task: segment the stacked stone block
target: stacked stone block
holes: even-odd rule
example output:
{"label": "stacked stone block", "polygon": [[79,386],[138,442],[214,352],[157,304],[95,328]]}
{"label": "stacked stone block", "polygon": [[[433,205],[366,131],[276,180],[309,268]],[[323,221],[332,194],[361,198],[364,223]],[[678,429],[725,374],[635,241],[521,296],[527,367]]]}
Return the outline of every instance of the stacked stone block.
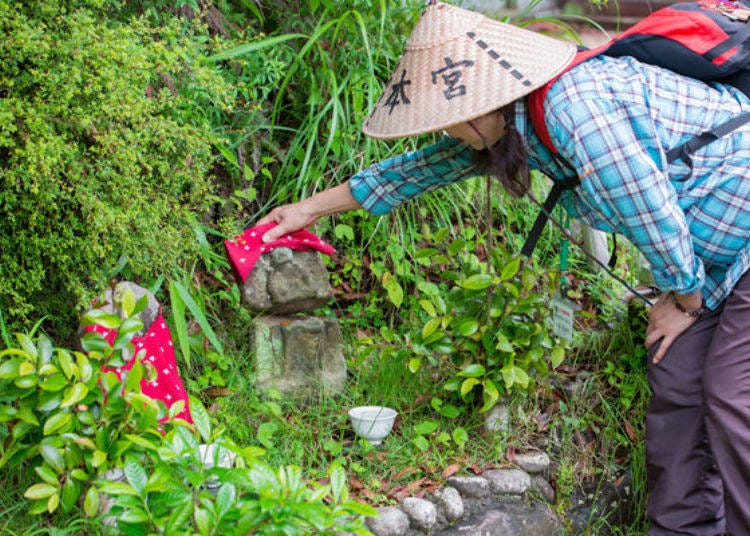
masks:
{"label": "stacked stone block", "polygon": [[285,396],[297,398],[324,394],[332,397],[342,392],[345,386],[347,370],[342,348],[342,340],[338,321],[333,318],[323,318],[304,314],[324,305],[330,300],[333,294],[320,253],[312,251],[298,251],[280,247],[260,257],[242,288],[243,301],[250,310],[260,313],[255,319],[252,327],[255,353],[256,386],[263,394],[274,390]]}

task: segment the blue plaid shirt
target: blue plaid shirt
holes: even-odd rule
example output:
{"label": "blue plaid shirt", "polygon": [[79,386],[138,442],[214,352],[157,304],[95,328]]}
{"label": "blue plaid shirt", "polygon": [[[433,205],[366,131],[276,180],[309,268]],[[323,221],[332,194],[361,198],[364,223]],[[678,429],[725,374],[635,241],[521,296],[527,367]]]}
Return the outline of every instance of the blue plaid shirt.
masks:
{"label": "blue plaid shirt", "polygon": [[[616,59],[602,56],[584,63],[563,74],[544,100],[551,140],[574,172],[558,165],[532,129],[524,101],[517,101],[516,125],[528,145],[530,165],[557,181],[577,173],[582,184],[573,191],[572,214],[597,229],[623,234],[646,256],[659,289],[686,293],[702,289],[708,308],[716,309],[750,265],[750,124],[712,143],[692,155],[693,171],[689,180],[680,181],[689,171],[682,160],[668,164],[665,152],[743,112],[750,112],[750,99],[736,89],[718,84],[707,85],[628,58]],[[353,176],[349,182],[353,196],[372,214],[384,214],[407,199],[480,173],[473,161],[473,150],[467,145],[446,137],[431,146],[377,163]]]}

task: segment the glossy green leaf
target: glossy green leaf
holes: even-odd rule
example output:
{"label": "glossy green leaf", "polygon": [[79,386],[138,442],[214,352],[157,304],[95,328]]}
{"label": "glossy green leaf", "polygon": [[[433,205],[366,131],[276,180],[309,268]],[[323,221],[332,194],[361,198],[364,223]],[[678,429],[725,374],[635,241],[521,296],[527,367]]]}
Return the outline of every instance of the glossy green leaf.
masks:
{"label": "glossy green leaf", "polygon": [[15,386],[21,389],[29,389],[36,386],[38,382],[38,376],[34,374],[34,375],[25,376],[21,377],[17,377],[13,382]]}
{"label": "glossy green leaf", "polygon": [[202,508],[196,507],[193,513],[194,520],[199,532],[202,536],[210,534],[210,520],[208,512]]}
{"label": "glossy green leaf", "polygon": [[91,465],[96,468],[100,466],[106,462],[106,454],[100,450],[96,450],[91,457]]}
{"label": "glossy green leaf", "polygon": [[202,403],[196,397],[190,396],[190,410],[195,425],[200,434],[202,439],[205,443],[209,443],[211,440],[211,424],[210,417]]}
{"label": "glossy green leaf", "polygon": [[0,364],[0,380],[7,380],[15,378],[19,373],[20,361],[16,359],[8,360]]}
{"label": "glossy green leaf", "polygon": [[462,336],[467,337],[472,335],[478,331],[479,327],[479,321],[472,319],[462,321],[457,327],[457,330]]}
{"label": "glossy green leaf", "polygon": [[496,335],[497,342],[495,348],[503,352],[509,352],[507,353],[513,352],[513,346],[506,336],[503,334],[498,332]]}
{"label": "glossy green leaf", "polygon": [[438,253],[438,250],[435,248],[424,248],[417,250],[414,254],[414,259],[425,259],[429,258]]}
{"label": "glossy green leaf", "polygon": [[428,339],[440,326],[440,319],[434,318],[430,320],[423,326],[421,334],[423,339],[424,340]]}
{"label": "glossy green leaf", "polygon": [[425,437],[421,435],[416,436],[412,441],[415,446],[421,451],[423,452],[429,449],[429,443]]}
{"label": "glossy green leaf", "polygon": [[509,262],[504,266],[500,274],[500,280],[505,281],[509,280],[517,274],[520,267],[520,257],[516,256]]}
{"label": "glossy green leaf", "polygon": [[82,383],[76,383],[70,388],[66,390],[62,401],[60,407],[64,408],[69,407],[79,402],[85,398],[89,391],[88,387]]}
{"label": "glossy green leaf", "polygon": [[36,372],[36,368],[35,364],[28,361],[24,361],[19,364],[18,372],[19,376],[25,376],[33,374]]}
{"label": "glossy green leaf", "polygon": [[59,480],[57,476],[46,464],[44,464],[34,467],[34,469],[38,476],[46,483],[56,487],[59,485]]}
{"label": "glossy green leaf", "polygon": [[493,277],[488,274],[476,274],[469,277],[458,282],[459,286],[471,290],[482,290],[487,288],[491,286],[493,282]]}
{"label": "glossy green leaf", "polygon": [[35,361],[38,353],[36,346],[33,342],[31,338],[27,335],[23,333],[16,333],[16,337],[20,346],[30,359]]}
{"label": "glossy green leaf", "polygon": [[119,327],[121,320],[117,314],[105,311],[104,309],[93,309],[85,314],[82,319],[83,325],[98,325],[110,329],[116,329]]}
{"label": "glossy green leaf", "polygon": [[565,356],[565,352],[564,348],[560,346],[556,346],[551,353],[551,365],[553,369],[554,369],[560,366],[564,360]]}
{"label": "glossy green leaf", "polygon": [[148,522],[149,518],[145,510],[139,507],[132,507],[119,514],[118,519],[120,521],[127,524],[138,524]]}
{"label": "glossy green leaf", "polygon": [[461,396],[466,396],[475,386],[480,384],[479,380],[475,378],[468,378],[461,383],[460,392]]}
{"label": "glossy green leaf", "polygon": [[431,317],[437,316],[437,312],[432,302],[425,299],[419,301],[420,305],[425,312]]}
{"label": "glossy green leaf", "polygon": [[135,308],[136,302],[135,297],[132,291],[129,288],[122,296],[122,302],[120,306],[123,313],[126,319],[132,318],[131,317]]}
{"label": "glossy green leaf", "polygon": [[76,506],[82,490],[80,482],[69,478],[65,482],[62,488],[62,492],[60,498],[60,502],[63,512],[69,512]]}
{"label": "glossy green leaf", "polygon": [[65,376],[68,380],[72,379],[77,372],[77,368],[74,364],[70,354],[67,350],[59,349],[58,352],[58,362],[61,370]]}
{"label": "glossy green leaf", "polygon": [[166,525],[168,527],[182,527],[185,522],[192,516],[193,512],[194,503],[191,495],[185,494],[176,507],[174,507]]}
{"label": "glossy green leaf", "polygon": [[95,516],[98,512],[99,502],[99,494],[96,488],[90,487],[86,493],[84,501],[84,511],[86,516],[90,518]]}
{"label": "glossy green leaf", "polygon": [[47,483],[40,483],[30,486],[24,493],[24,497],[35,500],[45,499],[56,493],[57,493],[57,487]]}
{"label": "glossy green leaf", "polygon": [[47,512],[52,513],[57,510],[59,505],[60,497],[58,493],[54,493],[48,498],[47,505]]}
{"label": "glossy green leaf", "polygon": [[479,378],[485,375],[486,372],[485,367],[479,364],[471,364],[466,367],[459,372],[458,376],[470,378]]}
{"label": "glossy green leaf", "polygon": [[438,429],[440,425],[439,421],[431,420],[427,420],[429,421],[424,421],[415,425],[413,429],[415,433],[422,435],[426,435],[430,434]]}
{"label": "glossy green leaf", "polygon": [[115,496],[126,495],[139,496],[138,492],[131,486],[127,483],[123,482],[104,482],[101,486],[101,491],[109,495]]}
{"label": "glossy green leaf", "polygon": [[492,380],[488,378],[482,382],[483,388],[483,398],[484,404],[479,412],[482,413],[488,411],[497,404],[500,397],[499,390],[496,385]]}
{"label": "glossy green leaf", "polygon": [[468,434],[466,430],[462,427],[456,427],[451,434],[454,441],[459,447],[459,448],[463,449],[465,445],[468,440]]}
{"label": "glossy green leaf", "polygon": [[233,506],[236,499],[236,488],[230,483],[224,483],[219,490],[216,496],[216,505],[218,509],[217,515],[220,520],[230,509]]}
{"label": "glossy green leaf", "polygon": [[404,294],[403,289],[396,278],[389,272],[387,272],[383,275],[383,279],[382,283],[387,292],[389,301],[396,307],[400,307],[403,301]]}
{"label": "glossy green leaf", "polygon": [[44,423],[43,430],[44,436],[60,432],[63,428],[67,427],[70,423],[72,418],[69,413],[58,413],[53,415]]}
{"label": "glossy green leaf", "polygon": [[49,376],[42,379],[39,384],[39,387],[43,390],[51,392],[56,392],[61,390],[70,384],[68,382],[62,374],[54,374]]}
{"label": "glossy green leaf", "polygon": [[33,411],[30,407],[24,406],[17,410],[16,415],[15,413],[16,418],[27,424],[39,427],[40,423]]}
{"label": "glossy green leaf", "polygon": [[106,349],[110,348],[109,342],[105,339],[103,335],[97,332],[86,332],[81,338],[81,344],[84,350],[89,353],[94,352],[102,352]]}
{"label": "glossy green leaf", "polygon": [[334,500],[338,502],[345,499],[345,494],[347,490],[347,479],[345,471],[337,462],[331,466],[329,473],[329,478],[331,485],[331,489]]}
{"label": "glossy green leaf", "polygon": [[128,456],[125,461],[124,467],[123,469],[128,482],[137,493],[141,494],[148,481],[148,476],[145,470],[137,459],[132,456]]}

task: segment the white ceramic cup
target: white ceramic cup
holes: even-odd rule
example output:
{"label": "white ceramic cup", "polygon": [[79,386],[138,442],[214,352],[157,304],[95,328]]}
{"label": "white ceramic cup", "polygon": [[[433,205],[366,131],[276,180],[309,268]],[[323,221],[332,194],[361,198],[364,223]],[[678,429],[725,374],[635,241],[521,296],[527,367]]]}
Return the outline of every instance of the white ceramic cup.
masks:
{"label": "white ceramic cup", "polygon": [[368,440],[372,445],[380,445],[382,441],[390,432],[394,424],[397,413],[394,409],[382,406],[361,406],[353,408],[348,412],[354,432],[360,437]]}

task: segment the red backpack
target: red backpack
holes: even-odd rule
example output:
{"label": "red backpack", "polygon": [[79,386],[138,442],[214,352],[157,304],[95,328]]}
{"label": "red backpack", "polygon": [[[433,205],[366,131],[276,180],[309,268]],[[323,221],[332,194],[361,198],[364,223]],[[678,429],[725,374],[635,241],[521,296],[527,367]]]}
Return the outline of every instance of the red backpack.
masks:
{"label": "red backpack", "polygon": [[[682,75],[705,81],[717,81],[735,86],[750,97],[750,3],[742,0],[700,0],[691,2],[679,3],[656,11],[606,44],[596,48],[579,52],[567,70],[585,61],[601,54],[614,57],[631,56],[640,61],[666,68]],[[684,144],[667,152],[668,163],[681,158],[689,166],[690,172],[679,180],[687,180],[692,174],[691,154],[750,121],[750,113],[744,113],[706,132],[700,133]],[[558,154],[548,132],[543,105],[547,93],[560,75],[532,93],[528,97],[529,114],[535,132],[542,142],[554,155]],[[530,256],[552,210],[563,190],[577,186],[581,182],[575,181],[554,181],[553,186],[522,250],[522,254]]]}

